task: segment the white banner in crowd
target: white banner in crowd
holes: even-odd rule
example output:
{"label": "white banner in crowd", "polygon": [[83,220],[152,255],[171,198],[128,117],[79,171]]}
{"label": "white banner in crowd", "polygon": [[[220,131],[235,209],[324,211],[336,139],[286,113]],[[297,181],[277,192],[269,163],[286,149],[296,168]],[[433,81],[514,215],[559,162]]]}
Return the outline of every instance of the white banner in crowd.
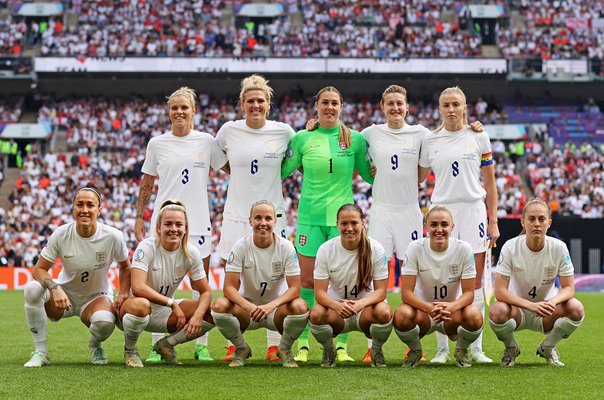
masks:
{"label": "white banner in crowd", "polygon": [[488,133],[491,140],[495,139],[510,140],[515,140],[524,137],[527,133],[525,125],[517,124],[502,124],[498,125],[485,125],[484,128]]}
{"label": "white banner in crowd", "polygon": [[135,73],[139,72],[160,73],[283,73],[348,73],[352,74],[365,73],[444,73],[473,74],[503,74],[507,72],[507,64],[505,59],[436,59],[414,58],[407,59],[379,58],[267,58],[263,57],[237,58],[203,58],[193,57],[189,58],[159,57],[148,58],[142,57],[94,57],[79,56],[75,57],[35,57],[34,68],[37,73],[93,72],[102,73]]}
{"label": "white banner in crowd", "polygon": [[48,138],[51,134],[51,130],[50,125],[46,124],[16,123],[11,124],[7,124],[2,132],[1,131],[0,137],[4,138],[27,139],[44,139]]}

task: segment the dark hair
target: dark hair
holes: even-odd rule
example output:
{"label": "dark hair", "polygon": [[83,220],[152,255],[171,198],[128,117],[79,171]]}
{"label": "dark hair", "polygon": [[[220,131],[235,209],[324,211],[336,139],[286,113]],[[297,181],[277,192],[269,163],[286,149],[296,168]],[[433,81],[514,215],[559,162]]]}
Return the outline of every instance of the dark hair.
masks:
{"label": "dark hair", "polygon": [[85,191],[89,191],[94,193],[97,197],[99,203],[99,207],[100,207],[102,202],[102,198],[99,191],[95,186],[91,185],[83,187],[82,187],[77,190],[76,191],[73,196],[72,201],[72,205],[75,201],[75,199],[80,192]]}
{"label": "dark hair", "polygon": [[[371,244],[365,227],[364,222],[361,231],[361,236],[357,251],[358,253],[358,263],[357,267],[358,275],[358,279],[357,284],[360,291],[370,287],[372,280]],[[362,210],[358,205],[349,203],[342,205],[338,210],[337,215],[337,219],[339,222],[340,213],[344,211],[353,211],[358,213],[362,222],[364,219],[364,215]]]}

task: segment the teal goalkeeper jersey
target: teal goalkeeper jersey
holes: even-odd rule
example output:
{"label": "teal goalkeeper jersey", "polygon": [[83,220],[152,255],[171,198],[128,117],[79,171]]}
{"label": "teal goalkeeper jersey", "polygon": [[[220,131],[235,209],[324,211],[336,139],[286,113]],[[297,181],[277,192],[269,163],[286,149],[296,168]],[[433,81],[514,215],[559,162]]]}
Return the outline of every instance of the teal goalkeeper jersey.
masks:
{"label": "teal goalkeeper jersey", "polygon": [[313,131],[301,130],[292,139],[282,169],[282,179],[288,176],[295,170],[300,168],[303,173],[302,191],[298,209],[298,223],[309,225],[336,226],[337,211],[344,204],[353,202],[352,181],[354,169],[368,182],[373,184],[373,177],[370,172],[370,164],[367,156],[366,141],[357,131],[351,130],[351,146],[347,149],[341,149],[339,141],[339,126],[332,129],[326,129],[319,127]]}

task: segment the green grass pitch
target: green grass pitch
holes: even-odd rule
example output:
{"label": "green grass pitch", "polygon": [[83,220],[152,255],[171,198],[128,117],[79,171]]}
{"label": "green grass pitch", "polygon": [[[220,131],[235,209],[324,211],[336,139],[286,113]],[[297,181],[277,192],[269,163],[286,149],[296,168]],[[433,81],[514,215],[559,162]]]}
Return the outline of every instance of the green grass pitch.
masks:
{"label": "green grass pitch", "polygon": [[[321,351],[315,341],[311,342],[311,361],[296,370],[283,369],[278,363],[268,365],[264,360],[266,338],[264,329],[245,334],[255,354],[242,369],[229,369],[223,361],[200,363],[193,359],[193,342],[179,346],[179,357],[184,366],[153,365],[140,369],[127,369],[123,363],[123,334],[118,329],[104,345],[111,363],[106,366],[91,366],[87,347],[88,331],[76,317],[49,324],[48,337],[52,366],[28,370],[23,367],[34,347],[25,322],[22,291],[0,292],[0,314],[2,322],[0,348],[0,399],[7,399],[190,399],[382,399],[411,398],[432,399],[604,399],[604,293],[578,293],[577,297],[585,304],[587,317],[581,328],[558,346],[566,368],[558,368],[546,365],[544,360],[535,355],[535,350],[542,338],[540,334],[524,331],[516,335],[522,352],[513,368],[502,368],[496,363],[489,365],[476,365],[467,369],[459,369],[451,362],[444,366],[421,365],[411,370],[401,369],[404,346],[393,333],[385,346],[388,368],[376,369],[360,362],[366,350],[366,340],[360,333],[351,333],[349,341],[349,353],[358,361],[326,370],[319,366]],[[485,326],[484,347],[487,354],[498,362],[503,349],[491,330]],[[215,358],[223,358],[225,341],[216,329],[210,333],[210,351]],[[139,342],[140,355],[145,357],[150,347],[150,333],[144,333]],[[435,338],[433,334],[422,341],[429,357],[435,353]],[[394,308],[400,301],[398,295],[389,294],[389,302]]]}

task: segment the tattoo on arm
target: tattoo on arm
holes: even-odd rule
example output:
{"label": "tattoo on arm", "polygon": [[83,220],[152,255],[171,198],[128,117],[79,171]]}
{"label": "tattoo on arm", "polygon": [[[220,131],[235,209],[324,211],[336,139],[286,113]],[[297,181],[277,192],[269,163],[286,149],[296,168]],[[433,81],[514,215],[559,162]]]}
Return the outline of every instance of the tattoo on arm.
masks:
{"label": "tattoo on arm", "polygon": [[50,290],[54,290],[58,288],[58,284],[55,282],[50,278],[45,278],[43,284],[44,286]]}
{"label": "tattoo on arm", "polygon": [[502,277],[504,280],[505,281],[509,284],[511,279],[511,277],[509,276],[502,275]]}
{"label": "tattoo on arm", "polygon": [[150,185],[145,178],[143,178],[140,189],[138,198],[136,204],[136,218],[142,218],[150,198],[153,187],[153,179]]}

